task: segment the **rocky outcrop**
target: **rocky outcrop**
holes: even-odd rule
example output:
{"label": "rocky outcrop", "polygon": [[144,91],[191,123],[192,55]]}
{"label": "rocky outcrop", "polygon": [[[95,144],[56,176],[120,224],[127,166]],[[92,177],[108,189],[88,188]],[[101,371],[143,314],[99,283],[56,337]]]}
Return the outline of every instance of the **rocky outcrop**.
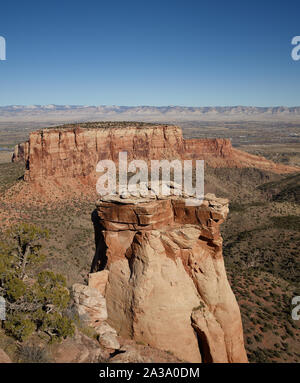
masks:
{"label": "rocky outcrop", "polygon": [[12,162],[27,162],[27,161],[29,157],[29,142],[25,142],[23,143],[17,144],[14,149],[13,155],[12,158]]}
{"label": "rocky outcrop", "polygon": [[175,126],[129,123],[120,127],[120,123],[106,123],[92,123],[90,124],[68,125],[61,127],[45,129],[31,133],[28,142],[16,146],[12,161],[25,161],[27,165],[25,179],[32,181],[82,178],[87,183],[96,179],[96,164],[103,159],[112,159],[117,163],[119,152],[124,151],[128,152],[128,161],[135,159],[149,160],[154,159],[204,159],[208,165],[215,167],[255,167],[279,173],[297,172],[297,168],[276,164],[264,158],[242,152],[232,148],[230,139],[183,139],[181,128]]}
{"label": "rocky outcrop", "polygon": [[185,158],[194,159],[204,159],[208,165],[214,168],[255,168],[280,174],[290,173],[299,171],[300,169],[296,167],[275,163],[261,156],[258,156],[233,148],[229,139],[184,139],[185,153]]}
{"label": "rocky outcrop", "polygon": [[131,198],[107,197],[97,202],[97,211],[99,218],[99,241],[93,267],[95,271],[104,269],[108,275],[105,294],[108,316],[108,322],[120,335],[162,350],[169,351],[181,360],[192,362],[246,362],[247,358],[244,346],[241,318],[238,305],[228,282],[222,255],[222,240],[218,226],[225,220],[228,212],[228,201],[211,195],[206,196],[201,206],[186,206],[184,199],[175,196],[163,197],[158,195],[154,198],[130,197]]}
{"label": "rocky outcrop", "polygon": [[74,337],[70,337],[64,340],[60,343],[53,346],[51,350],[53,359],[55,363],[97,363],[102,361],[107,358],[107,354],[104,349],[101,348],[96,340],[90,338],[77,330],[76,331]]}
{"label": "rocky outcrop", "polygon": [[215,157],[226,158],[231,156],[233,151],[230,139],[184,139],[184,147],[187,158],[188,157],[199,159],[198,156],[203,154],[204,158]]}
{"label": "rocky outcrop", "polygon": [[[63,340],[61,344],[52,349],[53,358],[55,362],[66,363],[109,362],[110,363],[145,363],[162,362],[177,363],[182,361],[169,352],[152,348],[142,342],[137,343],[133,340],[123,338],[118,335],[116,330],[106,322],[107,315],[105,295],[109,272],[107,269],[102,271],[89,274],[88,286],[76,283],[72,287],[75,312],[82,324],[94,329],[94,333],[91,339],[76,329],[74,337]],[[95,338],[96,334],[97,340]]]}
{"label": "rocky outcrop", "polygon": [[86,322],[87,325],[94,326],[98,323],[106,320],[107,316],[106,301],[102,294],[96,289],[89,286],[84,285],[77,283],[72,286],[73,297],[75,303],[75,307],[79,316],[82,321]]}
{"label": "rocky outcrop", "polygon": [[[99,343],[104,349],[108,349],[112,351],[119,349],[120,345],[117,338],[117,332],[106,321],[108,317],[107,313],[106,300],[104,296],[105,286],[100,284],[104,289],[99,290],[99,283],[97,283],[97,288],[76,283],[72,287],[73,297],[75,304],[75,309],[80,320],[88,326],[94,328],[95,332],[98,336]],[[96,274],[98,280],[103,281],[103,276],[107,271],[103,271]],[[96,279],[91,277],[90,281],[94,281]]]}
{"label": "rocky outcrop", "polygon": [[107,282],[109,273],[108,270],[104,270],[99,272],[89,274],[88,286],[89,286],[98,290],[102,296],[105,296]]}

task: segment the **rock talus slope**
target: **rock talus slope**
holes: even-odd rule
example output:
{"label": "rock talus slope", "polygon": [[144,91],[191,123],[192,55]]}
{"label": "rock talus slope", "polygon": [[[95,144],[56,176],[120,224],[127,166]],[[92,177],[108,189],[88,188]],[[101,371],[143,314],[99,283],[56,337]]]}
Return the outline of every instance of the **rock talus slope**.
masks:
{"label": "rock talus slope", "polygon": [[218,226],[225,220],[228,212],[228,201],[208,194],[200,206],[186,206],[184,199],[173,196],[166,198],[136,198],[126,199],[117,197],[105,198],[97,202],[99,240],[92,271],[107,270],[108,275],[105,293],[109,323],[120,335],[165,351],[169,351],[183,361],[196,362],[248,362],[244,346],[242,324],[238,305],[228,282],[222,255],[222,240]]}

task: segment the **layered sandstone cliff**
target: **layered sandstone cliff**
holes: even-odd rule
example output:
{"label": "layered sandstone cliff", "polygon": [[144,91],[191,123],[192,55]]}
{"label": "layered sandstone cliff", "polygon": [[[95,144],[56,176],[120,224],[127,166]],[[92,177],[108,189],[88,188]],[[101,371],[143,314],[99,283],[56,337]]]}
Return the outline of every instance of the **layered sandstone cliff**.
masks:
{"label": "layered sandstone cliff", "polygon": [[29,156],[29,142],[30,141],[18,144],[15,146],[12,158],[12,162],[25,162],[28,160]]}
{"label": "layered sandstone cliff", "polygon": [[229,139],[184,139],[185,155],[186,158],[195,159],[204,159],[207,164],[212,167],[217,168],[255,168],[276,173],[282,174],[296,172],[300,170],[299,168],[276,163],[266,159],[265,157],[255,155],[233,148]]}
{"label": "layered sandstone cliff", "polygon": [[203,159],[209,165],[213,167],[254,167],[279,173],[297,172],[297,168],[276,164],[263,158],[248,154],[233,148],[229,139],[184,139],[180,128],[175,126],[135,124],[129,123],[120,127],[116,124],[95,123],[79,125],[69,125],[62,127],[45,129],[31,133],[28,142],[17,146],[12,161],[24,160],[27,165],[25,180],[38,181],[46,179],[76,178],[95,179],[96,175],[95,169],[99,160],[106,159],[118,160],[119,152],[124,151],[128,152],[128,161],[135,159],[149,160],[154,159]]}
{"label": "layered sandstone cliff", "polygon": [[226,218],[228,211],[228,201],[208,194],[200,206],[186,206],[184,198],[173,196],[166,197],[158,196],[121,198],[117,196],[103,198],[97,202],[97,216],[94,222],[98,241],[96,253],[92,268],[95,275],[93,286],[97,286],[97,274],[103,275],[97,271],[105,269],[105,293],[100,278],[99,285],[106,299],[108,322],[120,335],[162,350],[170,351],[183,361],[196,362],[246,362],[247,358],[244,346],[241,318],[238,305],[227,279],[222,254],[222,241],[219,226]]}
{"label": "layered sandstone cliff", "polygon": [[135,159],[142,159],[146,160],[159,159],[182,158],[184,150],[183,140],[180,128],[172,126],[154,126],[138,127],[129,125],[128,127],[96,128],[83,128],[45,129],[41,131],[31,133],[29,141],[28,164],[27,179],[32,181],[43,178],[82,177],[96,177],[96,166],[99,160],[110,159],[117,162],[118,160],[119,152],[126,151],[128,154],[128,161]]}

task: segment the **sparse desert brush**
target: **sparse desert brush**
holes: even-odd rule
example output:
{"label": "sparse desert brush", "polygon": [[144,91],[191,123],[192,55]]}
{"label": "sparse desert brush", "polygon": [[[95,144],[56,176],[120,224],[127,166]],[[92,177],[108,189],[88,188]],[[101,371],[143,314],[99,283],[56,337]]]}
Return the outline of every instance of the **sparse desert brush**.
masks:
{"label": "sparse desert brush", "polygon": [[47,363],[51,362],[51,359],[47,350],[44,348],[40,346],[33,343],[34,344],[19,344],[18,347],[16,354],[19,363]]}

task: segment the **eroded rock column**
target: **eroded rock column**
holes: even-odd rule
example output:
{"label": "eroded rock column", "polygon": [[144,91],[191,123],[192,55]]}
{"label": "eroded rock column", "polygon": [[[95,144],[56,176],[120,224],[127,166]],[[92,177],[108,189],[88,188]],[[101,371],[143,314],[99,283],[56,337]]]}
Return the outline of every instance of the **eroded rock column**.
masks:
{"label": "eroded rock column", "polygon": [[139,198],[123,199],[118,196],[97,201],[97,209],[105,246],[101,246],[106,255],[101,254],[102,259],[106,258],[105,268],[108,273],[105,295],[108,314],[108,323],[121,335],[163,350],[170,351],[181,360],[191,362],[248,362],[244,346],[242,324],[238,305],[228,282],[222,255],[222,239],[220,235],[219,226],[226,218],[228,211],[228,201],[208,194],[201,206],[186,206],[184,200],[177,197],[163,198]]}

